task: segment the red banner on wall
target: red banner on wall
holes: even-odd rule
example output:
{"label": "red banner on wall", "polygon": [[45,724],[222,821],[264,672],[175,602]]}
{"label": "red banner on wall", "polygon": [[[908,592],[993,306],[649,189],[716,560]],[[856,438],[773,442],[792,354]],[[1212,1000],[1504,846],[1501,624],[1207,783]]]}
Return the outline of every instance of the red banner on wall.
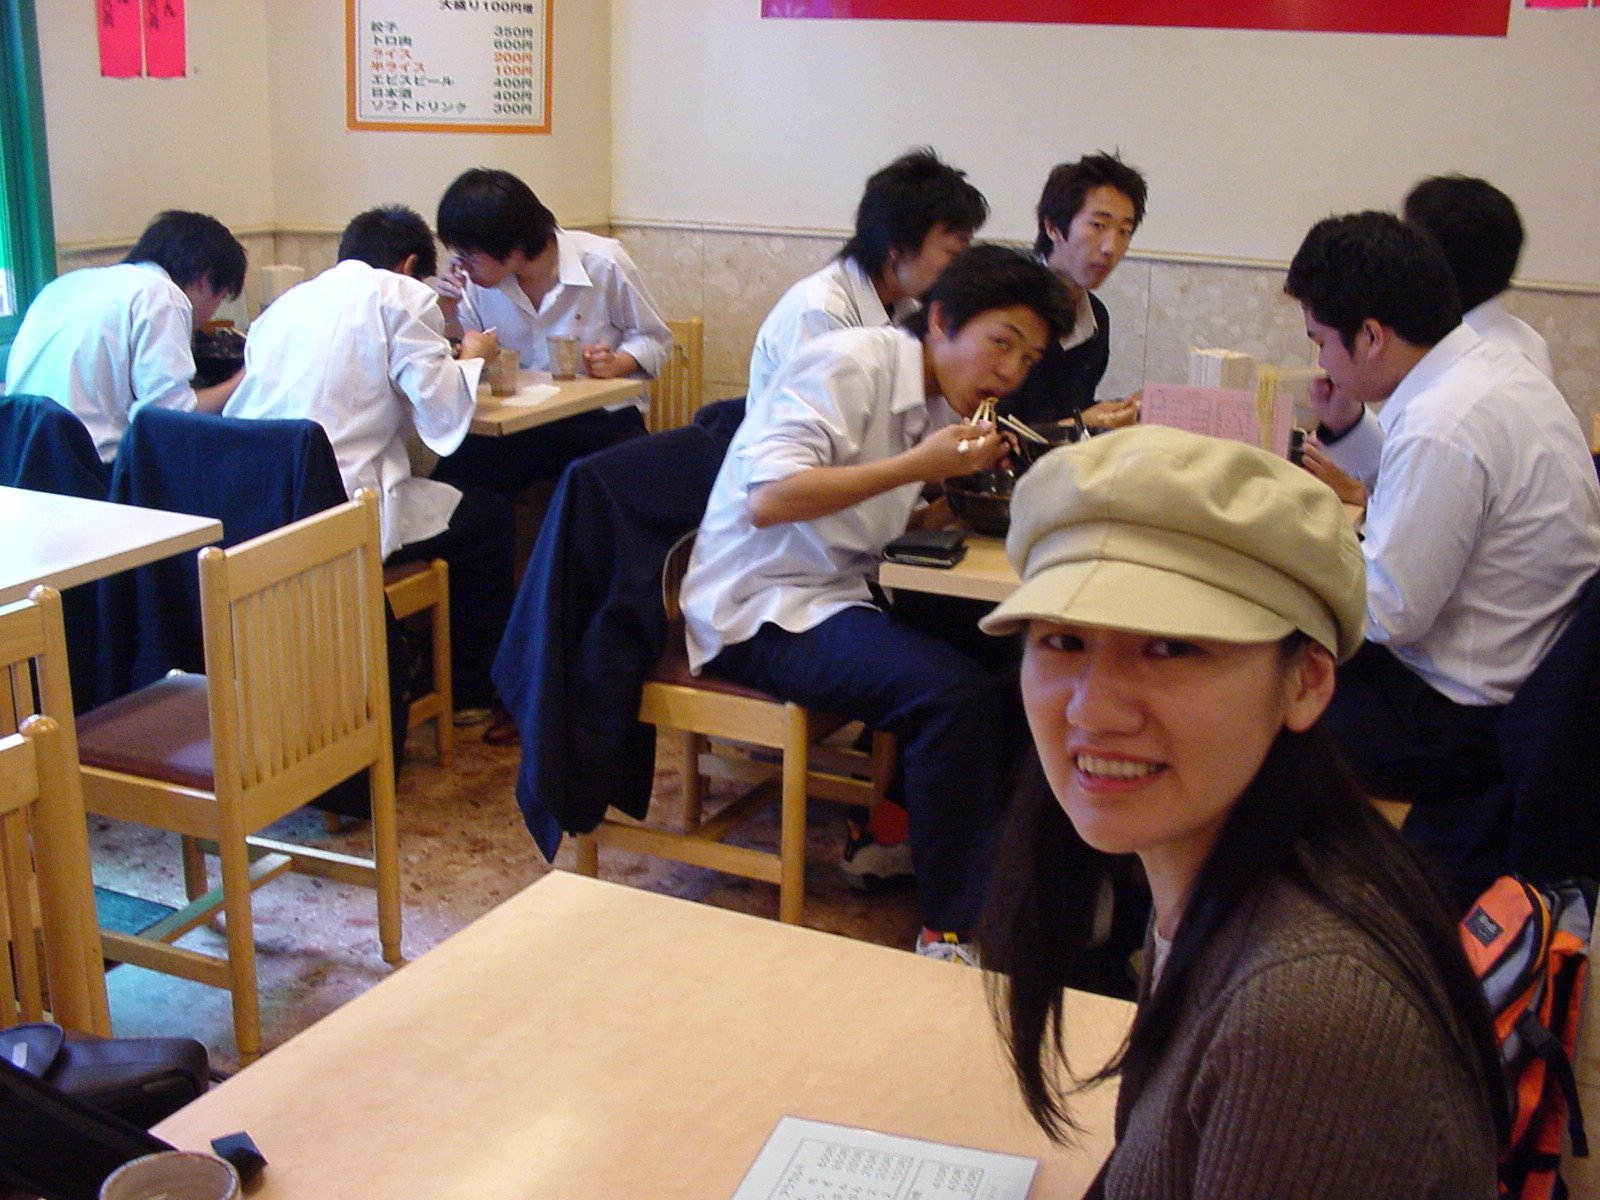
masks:
{"label": "red banner on wall", "polygon": [[980,7],[969,0],[762,0],[763,16],[775,18],[840,18],[1065,23],[1504,37],[1507,31],[1510,0],[1207,0],[1206,4],[1189,0],[986,0]]}

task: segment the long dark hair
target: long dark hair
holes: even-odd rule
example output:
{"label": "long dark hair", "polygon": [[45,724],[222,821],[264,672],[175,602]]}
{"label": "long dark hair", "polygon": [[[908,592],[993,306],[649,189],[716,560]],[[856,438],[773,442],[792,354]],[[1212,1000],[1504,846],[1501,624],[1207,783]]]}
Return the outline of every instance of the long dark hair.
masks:
{"label": "long dark hair", "polygon": [[[1026,1104],[1038,1124],[1057,1142],[1076,1129],[1065,1102],[1073,1093],[1124,1071],[1143,1074],[1160,1060],[1188,997],[1190,977],[1209,943],[1232,915],[1256,900],[1274,879],[1289,880],[1360,929],[1409,976],[1478,1088],[1503,1140],[1508,1128],[1498,1049],[1481,987],[1465,959],[1448,905],[1425,863],[1349,781],[1320,723],[1303,734],[1281,729],[1257,774],[1234,807],[1193,887],[1159,982],[1139,1009],[1126,1041],[1111,1061],[1087,1078],[1075,1077],[1067,1067],[1062,1033],[1064,992],[1091,933],[1096,895],[1116,859],[1093,849],[1079,837],[1048,785],[1036,756],[1008,813],[978,934],[981,959],[991,974],[991,1002]],[[1284,649],[1290,655],[1303,639],[1292,635]]]}

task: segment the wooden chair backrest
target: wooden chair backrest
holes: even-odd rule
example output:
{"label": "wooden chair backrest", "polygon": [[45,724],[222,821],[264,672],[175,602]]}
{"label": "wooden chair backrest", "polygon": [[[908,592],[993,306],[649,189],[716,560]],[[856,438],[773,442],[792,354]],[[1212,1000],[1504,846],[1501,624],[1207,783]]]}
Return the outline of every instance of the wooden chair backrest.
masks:
{"label": "wooden chair backrest", "polygon": [[651,384],[651,404],[647,419],[649,432],[659,432],[688,424],[703,403],[704,389],[703,345],[703,318],[666,321],[673,335],[674,344],[667,364]]}
{"label": "wooden chair backrest", "polygon": [[375,495],[363,490],[356,499],[227,550],[208,548],[200,554],[200,579],[216,785],[219,793],[230,790],[241,803],[242,818],[280,806],[284,797],[313,795],[361,769],[379,756],[389,761],[391,736],[378,516]]}
{"label": "wooden chair backrest", "polygon": [[0,1026],[49,1016],[68,1029],[109,1037],[111,1027],[100,946],[62,630],[59,597],[52,588],[36,588],[29,600],[0,608],[0,747],[0,987]]}

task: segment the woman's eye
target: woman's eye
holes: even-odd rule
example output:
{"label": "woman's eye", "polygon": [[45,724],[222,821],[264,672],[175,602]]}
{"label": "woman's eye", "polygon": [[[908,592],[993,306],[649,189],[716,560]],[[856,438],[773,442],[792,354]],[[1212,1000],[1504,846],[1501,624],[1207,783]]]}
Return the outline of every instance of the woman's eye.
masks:
{"label": "woman's eye", "polygon": [[1185,657],[1201,653],[1201,648],[1194,643],[1175,639],[1157,639],[1150,643],[1149,652],[1153,657],[1164,658]]}
{"label": "woman's eye", "polygon": [[1054,651],[1071,653],[1081,651],[1083,647],[1083,641],[1078,635],[1059,631],[1043,633],[1037,640],[1039,644],[1046,648]]}

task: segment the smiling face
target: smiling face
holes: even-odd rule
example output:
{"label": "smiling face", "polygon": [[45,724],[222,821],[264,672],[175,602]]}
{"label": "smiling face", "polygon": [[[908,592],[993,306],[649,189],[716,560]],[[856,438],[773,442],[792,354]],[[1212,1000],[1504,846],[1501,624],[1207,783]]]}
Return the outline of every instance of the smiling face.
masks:
{"label": "smiling face", "polygon": [[1127,251],[1137,226],[1134,204],[1128,196],[1108,183],[1089,190],[1082,206],[1065,230],[1047,222],[1045,229],[1051,243],[1047,265],[1075,295],[1082,290],[1095,290],[1115,270]]}
{"label": "smiling face", "polygon": [[1245,644],[1161,638],[1145,634],[1034,620],[1028,630],[1022,672],[1022,691],[1028,718],[1048,783],[1081,837],[1103,853],[1139,853],[1157,890],[1158,912],[1163,892],[1185,896],[1238,799],[1257,773],[1280,729],[1306,730],[1319,718],[1332,692],[1333,662],[1326,649],[1310,644],[1286,658],[1278,643]]}
{"label": "smiling face", "polygon": [[928,396],[941,394],[962,418],[971,418],[983,400],[999,398],[1018,388],[1045,351],[1049,326],[1033,309],[1023,305],[981,311],[953,332],[943,306],[936,302],[929,311],[927,335],[924,344],[925,378]]}
{"label": "smiling face", "polygon": [[919,248],[913,253],[892,247],[880,280],[875,281],[881,297],[888,306],[906,298],[921,299],[953,259],[970,246],[973,235],[971,230],[954,230],[946,224],[938,223],[928,232]]}

